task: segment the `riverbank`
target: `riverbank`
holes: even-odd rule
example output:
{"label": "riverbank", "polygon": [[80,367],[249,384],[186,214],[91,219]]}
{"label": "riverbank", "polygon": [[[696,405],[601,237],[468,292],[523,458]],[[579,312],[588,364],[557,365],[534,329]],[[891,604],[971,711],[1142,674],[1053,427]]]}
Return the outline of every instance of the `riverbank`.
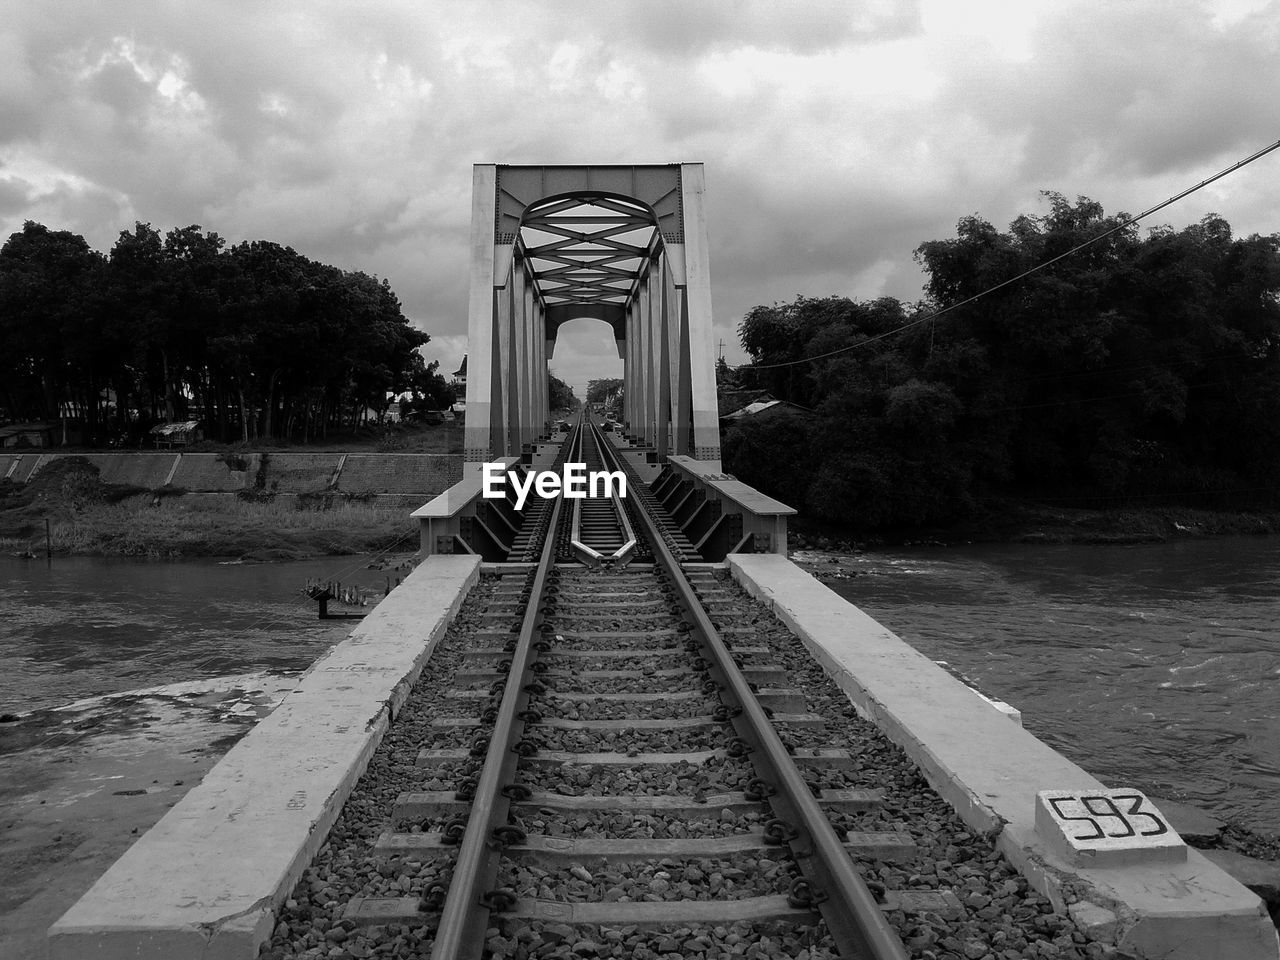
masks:
{"label": "riverbank", "polygon": [[871,533],[855,532],[801,517],[793,519],[788,538],[792,548],[849,551],[869,547],[928,545],[943,546],[976,543],[1026,543],[1094,545],[1160,543],[1205,537],[1251,535],[1280,533],[1280,511],[1236,512],[1213,511],[1179,507],[1128,507],[1105,510],[1049,506],[1035,501],[1010,501],[950,526]]}
{"label": "riverbank", "polygon": [[997,544],[840,552],[810,549],[792,551],[792,560],[961,680],[1020,711],[1023,726],[1110,785],[1141,788],[1171,816],[1186,840],[1266,895],[1275,917],[1280,909],[1280,809],[1273,786],[1280,771],[1274,691],[1276,679],[1273,581],[1280,558],[1280,545],[1270,538],[1206,538],[1102,550],[1090,545]]}
{"label": "riverbank", "polygon": [[[0,480],[0,553],[41,556],[47,548],[59,556],[135,557],[166,560],[205,557],[233,557],[252,560],[289,560],[384,551],[397,546],[414,550],[417,530],[408,513],[451,482],[453,463],[401,456],[312,455],[271,460],[256,453],[256,464],[210,459],[173,464],[99,458],[102,465],[80,456],[63,456],[40,467],[26,484]],[[185,463],[189,475],[212,474],[204,482],[214,490],[192,491],[169,482],[155,487],[137,481],[142,469],[174,473]],[[330,483],[340,461],[360,486],[346,492]],[[419,494],[404,491],[415,486],[428,488]],[[118,476],[121,482],[106,482],[104,468],[109,476]],[[256,473],[262,482],[243,482]]]}
{"label": "riverbank", "polygon": [[[881,583],[895,578],[893,557],[880,551],[865,554],[806,548],[789,551],[790,559],[811,575],[857,604],[867,604],[862,591],[848,589],[853,578],[870,578]],[[1280,861],[1280,822],[1272,829],[1261,831],[1242,824],[1210,817],[1216,826],[1197,837],[1194,845],[1203,849],[1224,849],[1265,860]],[[931,569],[931,560],[920,560],[917,551],[909,554],[916,559],[910,567],[913,573],[901,575],[919,577],[922,572]],[[903,602],[927,602],[925,597],[904,591]],[[891,621],[894,615],[879,610],[875,599],[868,604],[881,617]],[[947,661],[939,661],[947,664],[957,677],[974,686],[971,680]],[[902,636],[910,642],[916,638],[912,630],[904,630]],[[874,588],[865,591],[868,597],[874,597],[880,592]],[[1161,785],[1147,785],[1155,793],[1160,793]],[[1079,757],[1078,761],[1089,768],[1088,757]],[[944,551],[923,551],[926,555],[937,556]],[[922,652],[935,652],[925,644]],[[986,689],[983,693],[996,695],[997,691]],[[1019,658],[1025,664],[1026,656]]]}
{"label": "riverbank", "polygon": [[[0,850],[6,881],[0,896],[0,956],[33,958],[45,955],[45,931],[140,837],[199,781],[219,759],[296,685],[296,674],[256,672],[135,690],[87,700],[26,716],[18,722],[0,723],[0,771],[7,786],[0,788],[0,806],[7,823]],[[316,644],[317,655],[328,645]]]}
{"label": "riverbank", "polygon": [[[380,551],[411,540],[416,532],[407,514],[454,483],[461,475],[462,457],[452,454],[342,452],[335,450],[296,452],[266,450],[249,452],[26,454],[0,459],[0,499],[0,553],[42,555],[46,546],[45,517],[55,555],[147,557],[153,559],[212,557],[282,560]],[[948,527],[874,532],[852,531],[799,516],[792,519],[789,539],[793,547],[850,551],[867,547],[985,543],[1136,544],[1247,534],[1280,533],[1280,511],[1226,512],[1174,507],[1133,507],[1093,510],[1010,500]]]}
{"label": "riverbank", "polygon": [[[292,560],[381,552],[397,546],[410,551],[416,548],[417,529],[403,506],[363,502],[340,502],[316,510],[287,501],[247,502],[228,495],[183,502],[182,498],[166,498],[153,505],[149,495],[55,514],[50,523],[51,546],[54,556],[132,557],[159,560],[229,557],[252,561]],[[15,536],[8,531],[0,532],[0,551],[44,556],[45,543],[42,527],[33,535]]]}

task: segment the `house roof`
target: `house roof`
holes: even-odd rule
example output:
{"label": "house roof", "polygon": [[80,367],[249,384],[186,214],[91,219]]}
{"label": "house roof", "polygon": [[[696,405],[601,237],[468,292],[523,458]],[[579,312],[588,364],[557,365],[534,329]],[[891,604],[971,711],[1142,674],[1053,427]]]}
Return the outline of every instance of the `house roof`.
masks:
{"label": "house roof", "polygon": [[756,414],[762,411],[778,405],[782,401],[774,400],[758,401],[750,403],[743,407],[731,413],[727,414],[724,418],[729,420],[738,419]]}
{"label": "house roof", "polygon": [[721,419],[728,420],[736,420],[751,416],[754,416],[766,411],[772,410],[776,412],[786,409],[790,409],[807,413],[812,411],[789,402],[770,398],[766,400],[761,400],[750,403],[738,410],[726,415]]}
{"label": "house roof", "polygon": [[150,429],[149,433],[154,435],[165,436],[191,432],[197,429],[201,423],[198,419],[192,421],[178,422],[157,424]]}
{"label": "house roof", "polygon": [[453,375],[455,378],[465,376],[467,372],[467,355],[464,355],[460,367]]}
{"label": "house roof", "polygon": [[718,388],[717,393],[717,399],[718,415],[722,418],[728,414],[738,410],[752,402],[770,400],[774,398],[764,390],[753,390]]}

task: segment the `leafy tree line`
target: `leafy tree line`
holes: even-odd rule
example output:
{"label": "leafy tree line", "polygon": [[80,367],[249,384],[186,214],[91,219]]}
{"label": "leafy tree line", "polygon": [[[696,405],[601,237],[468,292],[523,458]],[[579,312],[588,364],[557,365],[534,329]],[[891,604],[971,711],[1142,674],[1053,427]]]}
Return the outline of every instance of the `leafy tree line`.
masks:
{"label": "leafy tree line", "polygon": [[592,404],[603,404],[607,412],[616,413],[621,407],[624,389],[623,379],[619,378],[602,378],[589,380],[587,390],[587,403]]}
{"label": "leafy tree line", "polygon": [[[752,363],[725,374],[730,385],[758,389],[811,410],[758,418],[728,430],[722,444],[728,470],[814,516],[867,529],[948,523],[1010,495],[1100,507],[1138,502],[1231,509],[1280,503],[1280,235],[1234,238],[1229,224],[1216,214],[1182,230],[1124,228],[1060,262],[933,320],[925,319],[1121,224],[1127,215],[1107,216],[1097,202],[1048,193],[1048,215],[1018,217],[1004,233],[976,215],[960,221],[955,238],[922,243],[914,253],[926,272],[926,300],[913,306],[888,298],[858,303],[839,296],[752,308],[738,329]],[[847,352],[794,365],[764,368],[857,346]]]}
{"label": "leafy tree line", "polygon": [[548,394],[549,406],[552,411],[564,410],[569,411],[575,410],[578,405],[578,400],[571,386],[550,372],[548,372]]}
{"label": "leafy tree line", "polygon": [[81,236],[29,221],[0,248],[0,399],[10,420],[51,420],[64,415],[81,420],[87,443],[102,443],[109,438],[137,440],[154,421],[202,419],[208,436],[226,441],[285,436],[305,441],[362,423],[371,408],[381,417],[388,406],[388,392],[411,391],[423,406],[448,405],[454,397],[442,377],[415,350],[430,338],[409,325],[387,281],[310,260],[290,248],[268,241],[248,241],[230,247],[216,234],[193,225],[161,235],[147,223],[121,233],[108,255],[95,252]]}

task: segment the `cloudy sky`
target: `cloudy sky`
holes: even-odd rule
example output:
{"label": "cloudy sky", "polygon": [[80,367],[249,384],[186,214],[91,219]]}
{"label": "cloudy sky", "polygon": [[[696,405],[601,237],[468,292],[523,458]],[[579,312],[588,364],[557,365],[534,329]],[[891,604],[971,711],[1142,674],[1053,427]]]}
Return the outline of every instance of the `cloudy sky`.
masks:
{"label": "cloudy sky", "polygon": [[[103,252],[136,220],[164,229],[196,223],[230,240],[271,239],[319,260],[388,278],[411,321],[434,337],[426,353],[452,372],[465,349],[471,164],[701,161],[706,165],[716,331],[731,362],[741,357],[735,327],[751,306],[806,295],[919,298],[922,277],[910,254],[921,241],[952,236],[958,218],[977,212],[1003,229],[1020,212],[1044,212],[1041,189],[1092,197],[1110,212],[1143,210],[1280,137],[1280,1],[1051,2],[690,0],[510,2],[159,0],[0,0],[0,238],[30,219],[78,232]],[[1214,210],[1241,234],[1280,232],[1280,151],[1157,215],[1155,222],[1185,225]],[[605,325],[584,319],[563,328],[553,368],[574,385],[621,370]]]}

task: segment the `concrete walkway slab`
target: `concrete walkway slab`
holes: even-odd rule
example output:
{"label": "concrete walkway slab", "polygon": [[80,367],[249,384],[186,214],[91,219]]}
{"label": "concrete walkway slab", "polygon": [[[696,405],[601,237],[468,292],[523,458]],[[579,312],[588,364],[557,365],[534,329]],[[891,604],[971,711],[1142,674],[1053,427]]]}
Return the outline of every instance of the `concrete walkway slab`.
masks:
{"label": "concrete walkway slab", "polygon": [[300,679],[296,688],[139,841],[48,931],[51,960],[102,958],[140,960],[250,960],[273,929],[276,910],[314,856],[385,731],[480,572],[478,556],[439,556],[428,558],[360,623],[351,636],[314,664]]}
{"label": "concrete walkway slab", "polygon": [[1203,851],[1205,856],[1257,894],[1272,907],[1280,907],[1280,862],[1259,860],[1233,851],[1217,849]]}
{"label": "concrete walkway slab", "polygon": [[1167,821],[1177,833],[1190,843],[1202,846],[1216,842],[1226,824],[1220,819],[1193,805],[1160,798],[1153,798]]}
{"label": "concrete walkway slab", "polygon": [[1184,862],[1101,867],[1072,867],[1058,858],[1035,830],[1037,790],[1097,790],[1102,783],[1009,719],[948,673],[782,555],[742,554],[727,558],[734,579],[769,606],[798,635],[863,716],[874,722],[915,761],[930,782],[972,828],[995,836],[998,848],[1060,910],[1086,923],[1100,939],[1110,939],[1137,956],[1173,960],[1231,957],[1235,960],[1276,960],[1280,955],[1277,933],[1261,900],[1192,848]]}

